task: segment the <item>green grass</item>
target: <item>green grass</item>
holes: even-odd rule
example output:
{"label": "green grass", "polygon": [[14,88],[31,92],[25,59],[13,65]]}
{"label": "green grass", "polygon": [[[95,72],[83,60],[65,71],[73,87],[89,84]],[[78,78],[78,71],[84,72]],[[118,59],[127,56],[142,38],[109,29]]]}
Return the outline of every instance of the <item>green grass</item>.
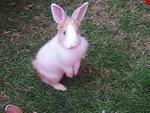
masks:
{"label": "green grass", "polygon": [[[0,47],[0,113],[4,112],[3,108],[6,104],[11,103],[21,107],[25,113],[33,113],[33,111],[40,113],[100,113],[104,110],[108,113],[150,113],[150,21],[149,17],[150,7],[144,4],[144,2],[140,0],[134,1],[136,0],[102,0],[98,2],[98,0],[91,0],[86,18],[82,24],[82,30],[86,33],[90,46],[88,51],[88,55],[82,64],[78,76],[72,79],[65,78],[62,82],[69,88],[66,92],[58,92],[41,82],[31,64],[31,61],[40,47],[57,32],[50,10],[50,0],[28,0],[24,1],[10,0],[1,0],[0,3]],[[84,1],[78,0],[78,2],[74,0],[69,1],[65,0],[54,0],[51,2],[56,2],[65,8],[70,14],[78,5]],[[32,5],[32,9],[28,9],[28,5]]]}

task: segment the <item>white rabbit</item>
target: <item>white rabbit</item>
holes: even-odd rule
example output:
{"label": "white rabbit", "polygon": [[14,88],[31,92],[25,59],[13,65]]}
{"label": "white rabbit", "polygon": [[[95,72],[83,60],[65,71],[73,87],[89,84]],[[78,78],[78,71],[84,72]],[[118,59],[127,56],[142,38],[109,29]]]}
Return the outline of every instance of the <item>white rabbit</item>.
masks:
{"label": "white rabbit", "polygon": [[57,25],[58,32],[56,36],[55,36],[39,50],[36,56],[35,60],[33,60],[33,65],[39,74],[42,81],[51,86],[55,89],[58,90],[65,91],[66,87],[60,83],[59,83],[65,73],[67,77],[73,78],[72,77],[77,75],[80,65],[81,60],[84,56],[86,53],[88,47],[88,43],[86,39],[80,35],[80,25],[81,21],[85,15],[86,12],[88,7],[88,2],[86,2],[83,4],[73,12],[72,17],[68,16],[62,8],[54,3],[51,4],[51,7],[52,15]]}

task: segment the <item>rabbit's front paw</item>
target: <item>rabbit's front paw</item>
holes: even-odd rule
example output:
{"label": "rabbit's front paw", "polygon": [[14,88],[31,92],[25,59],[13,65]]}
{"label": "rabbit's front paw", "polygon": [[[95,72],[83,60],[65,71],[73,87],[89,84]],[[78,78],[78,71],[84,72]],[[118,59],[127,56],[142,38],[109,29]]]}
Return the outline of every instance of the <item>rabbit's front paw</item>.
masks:
{"label": "rabbit's front paw", "polygon": [[72,67],[68,67],[66,70],[66,76],[70,78],[74,77],[73,76],[73,68]]}
{"label": "rabbit's front paw", "polygon": [[74,75],[77,76],[80,66],[80,61],[78,61],[74,66]]}

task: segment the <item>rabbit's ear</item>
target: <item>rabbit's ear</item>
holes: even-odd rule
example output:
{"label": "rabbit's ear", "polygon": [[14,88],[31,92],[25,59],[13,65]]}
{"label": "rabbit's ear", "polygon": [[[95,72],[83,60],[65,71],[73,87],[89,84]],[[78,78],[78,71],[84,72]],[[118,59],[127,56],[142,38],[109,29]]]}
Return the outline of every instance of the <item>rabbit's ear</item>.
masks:
{"label": "rabbit's ear", "polygon": [[84,17],[88,7],[88,4],[90,3],[86,2],[83,4],[78,8],[74,11],[71,18],[80,22],[81,22]]}
{"label": "rabbit's ear", "polygon": [[5,112],[8,113],[23,113],[20,108],[14,105],[7,105],[5,108]]}
{"label": "rabbit's ear", "polygon": [[52,3],[51,6],[52,15],[56,23],[60,23],[64,21],[67,17],[67,16],[64,10],[62,10],[64,9],[54,3]]}

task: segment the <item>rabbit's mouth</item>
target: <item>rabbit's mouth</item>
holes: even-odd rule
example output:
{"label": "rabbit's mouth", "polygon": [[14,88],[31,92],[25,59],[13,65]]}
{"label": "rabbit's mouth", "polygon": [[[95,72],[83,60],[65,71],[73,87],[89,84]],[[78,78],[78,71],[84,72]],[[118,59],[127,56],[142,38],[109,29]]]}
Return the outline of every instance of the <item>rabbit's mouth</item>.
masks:
{"label": "rabbit's mouth", "polygon": [[66,47],[65,45],[61,44],[63,47],[63,48],[73,50],[71,49],[75,49],[79,47],[80,43],[77,44],[73,46]]}
{"label": "rabbit's mouth", "polygon": [[69,42],[65,41],[62,43],[61,44],[64,48],[68,49],[72,49],[79,48],[77,47],[81,44],[81,40],[79,39],[77,40],[75,41],[77,42]]}
{"label": "rabbit's mouth", "polygon": [[73,49],[77,48],[80,44],[82,42],[80,42],[77,44],[69,47],[66,49]]}
{"label": "rabbit's mouth", "polygon": [[73,46],[67,49],[76,49],[74,48],[78,47],[79,43],[77,46]]}

